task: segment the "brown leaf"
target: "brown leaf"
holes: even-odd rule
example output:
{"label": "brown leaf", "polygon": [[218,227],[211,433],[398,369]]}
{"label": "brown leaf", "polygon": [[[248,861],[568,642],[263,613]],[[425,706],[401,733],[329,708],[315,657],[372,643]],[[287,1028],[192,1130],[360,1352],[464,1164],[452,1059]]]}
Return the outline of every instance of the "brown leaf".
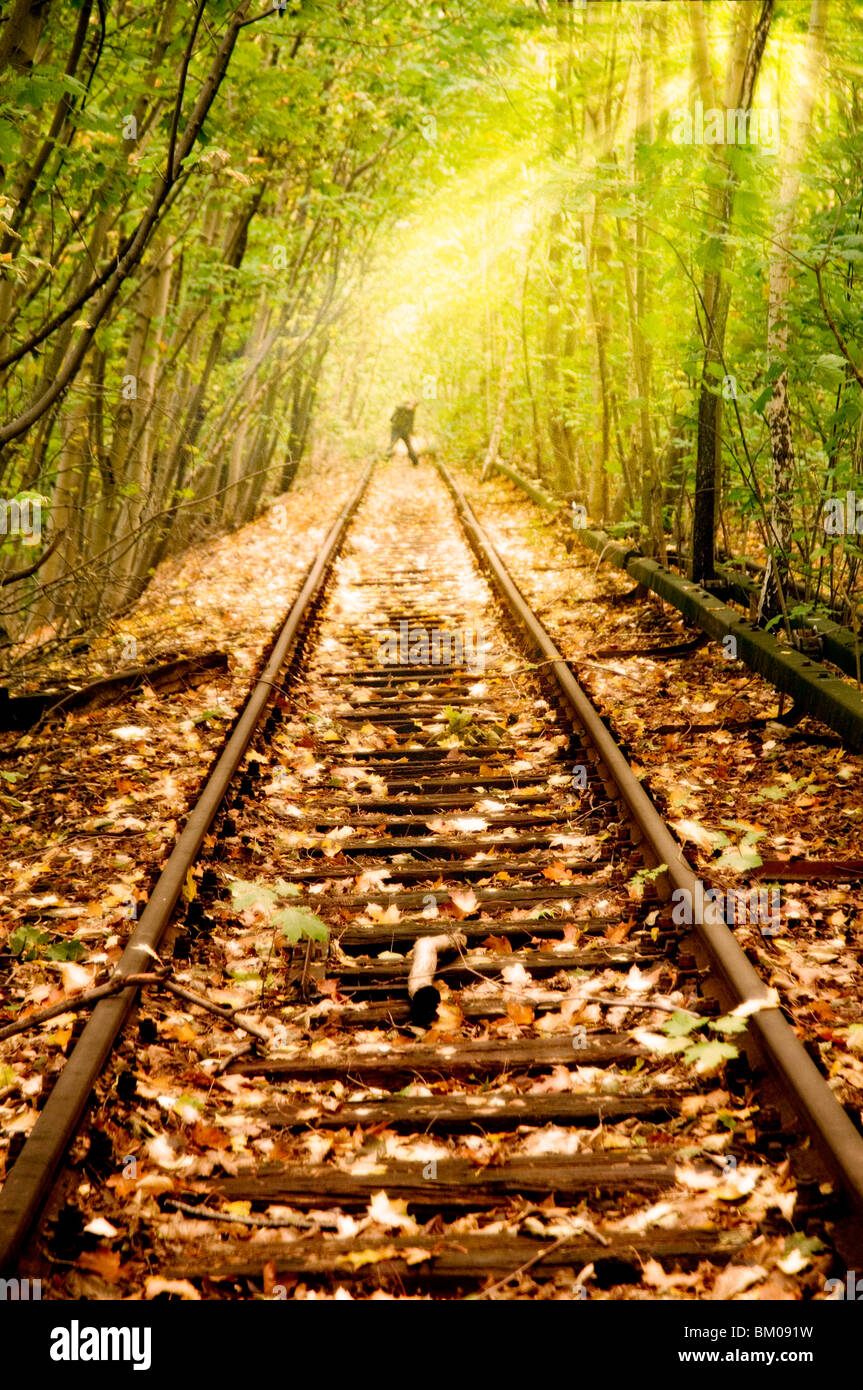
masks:
{"label": "brown leaf", "polygon": [[478,901],[472,889],[469,888],[460,892],[455,891],[451,894],[450,903],[455,910],[455,914],[460,920],[476,910]]}
{"label": "brown leaf", "polygon": [[204,1149],[227,1150],[231,1145],[231,1138],[229,1134],[217,1127],[197,1122],[186,1131],[188,1140]]}
{"label": "brown leaf", "polygon": [[119,1282],[124,1274],[124,1268],[121,1264],[121,1257],[120,1252],[101,1247],[94,1250],[82,1252],[76,1263],[79,1268],[87,1270],[96,1274],[107,1282],[114,1283]]}
{"label": "brown leaf", "polygon": [[552,881],[559,882],[570,877],[569,873],[563,863],[557,862],[543,869],[543,876]]}
{"label": "brown leaf", "polygon": [[508,938],[491,935],[482,942],[483,948],[494,954],[511,954],[513,949],[511,943]]}

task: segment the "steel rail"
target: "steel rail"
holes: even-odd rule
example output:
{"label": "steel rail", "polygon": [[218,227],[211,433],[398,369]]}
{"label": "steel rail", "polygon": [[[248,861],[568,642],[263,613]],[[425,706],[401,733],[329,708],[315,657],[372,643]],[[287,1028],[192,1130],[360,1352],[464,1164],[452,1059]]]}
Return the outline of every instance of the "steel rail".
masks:
{"label": "steel rail", "polygon": [[[154,887],[144,911],[116,968],[119,974],[134,974],[144,968],[161,942],[188,873],[264,713],[305,614],[320,591],[373,471],[371,464],[330,529],[279,632],[266,665],[252,689],[231,734]],[[139,987],[132,986],[96,1005],[0,1192],[0,1271],[13,1269],[51,1190],[68,1147],[86,1109],[94,1085],[135,1003]]]}
{"label": "steel rail", "polygon": [[[723,600],[730,597],[747,608],[751,595],[760,589],[728,565],[715,565],[716,575],[724,581],[723,598],[643,554],[638,545],[620,540],[604,530],[579,526],[572,533],[576,540],[675,608],[717,643],[730,635],[736,640],[739,659],[781,691],[790,694],[796,708],[829,725],[855,750],[863,749],[863,703],[859,692],[837,676],[820,660],[813,660],[803,652],[780,643],[775,635],[736,612]],[[824,657],[851,677],[857,678],[860,649],[854,633],[827,617],[805,618],[800,626],[820,639]],[[498,462],[493,468],[521,488],[536,505],[561,515],[565,506],[508,465]]]}
{"label": "steel rail", "polygon": [[477,556],[493,578],[501,597],[549,668],[577,722],[609,772],[659,866],[664,863],[672,887],[686,891],[693,908],[693,928],[736,1003],[752,1002],[762,1005],[747,1021],[764,1055],[833,1174],[841,1184],[857,1216],[863,1218],[863,1140],[774,1001],[775,997],[760,978],[713,902],[702,909],[696,874],[563,656],[522,595],[476,517],[470,505],[444,465],[438,461],[436,466],[449,490],[466,533]]}

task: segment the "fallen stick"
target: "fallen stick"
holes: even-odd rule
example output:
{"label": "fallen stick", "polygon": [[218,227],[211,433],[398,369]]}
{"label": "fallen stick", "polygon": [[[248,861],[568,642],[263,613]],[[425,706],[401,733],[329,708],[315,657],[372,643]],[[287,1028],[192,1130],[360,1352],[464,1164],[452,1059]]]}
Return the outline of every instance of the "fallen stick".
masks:
{"label": "fallen stick", "polygon": [[248,1033],[257,1040],[267,1043],[271,1040],[269,1034],[246,1016],[232,1012],[229,1007],[214,1003],[205,996],[178,984],[157,973],[140,973],[116,976],[102,985],[28,1015],[24,1019],[0,1028],[0,1041],[28,1030],[65,1013],[76,1012],[132,986],[154,986],[164,988],[176,996],[206,1010]]}
{"label": "fallen stick", "polygon": [[[468,1295],[465,1301],[479,1301],[490,1296],[504,1287],[514,1279],[524,1274],[549,1255],[567,1243],[584,1235],[584,1231],[577,1231],[559,1237],[509,1274],[501,1278],[485,1289],[473,1295]],[[601,1238],[601,1243],[605,1245],[609,1243],[605,1238]],[[599,1237],[600,1232],[595,1232],[595,1236]]]}
{"label": "fallen stick", "polygon": [[266,1043],[270,1042],[270,1035],[245,1015],[232,1012],[231,1008],[211,1002],[207,997],[159,976],[157,983],[179,998],[203,1008],[226,1021],[247,1032],[253,1037]]}
{"label": "fallen stick", "polygon": [[217,1065],[213,1074],[216,1077],[223,1075],[234,1062],[243,1056],[247,1055],[254,1047],[254,1043],[247,1040],[226,1054]]}
{"label": "fallen stick", "polygon": [[216,1211],[171,1197],[165,1199],[165,1204],[196,1220],[217,1221],[251,1227],[279,1228],[284,1227],[310,1229],[317,1229],[316,1223],[309,1219],[303,1219],[300,1215],[291,1218],[261,1215],[256,1217]]}
{"label": "fallen stick", "polygon": [[185,686],[194,685],[207,678],[210,672],[225,672],[228,667],[227,653],[215,649],[190,658],[185,657],[144,667],[133,668],[97,680],[79,689],[16,697],[10,697],[6,688],[0,688],[0,730],[9,731],[32,727],[51,715],[112,702],[145,686],[168,691]]}
{"label": "fallen stick", "polygon": [[102,999],[120,992],[128,986],[154,983],[158,977],[152,974],[137,974],[121,977],[115,977],[101,985],[27,1015],[22,1019],[0,1028],[0,1041],[26,1031],[62,1014],[79,1011]]}

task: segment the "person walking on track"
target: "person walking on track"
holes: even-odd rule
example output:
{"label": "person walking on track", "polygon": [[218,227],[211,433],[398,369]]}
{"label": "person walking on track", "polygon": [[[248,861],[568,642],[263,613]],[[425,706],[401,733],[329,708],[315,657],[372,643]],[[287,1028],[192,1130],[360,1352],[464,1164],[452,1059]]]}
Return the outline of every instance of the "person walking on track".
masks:
{"label": "person walking on track", "polygon": [[411,439],[417,402],[414,398],[407,403],[397,406],[392,413],[390,421],[391,429],[391,438],[389,448],[386,454],[387,459],[391,457],[396,444],[400,440],[404,443],[411,461],[414,466],[418,465],[419,459],[412,445]]}

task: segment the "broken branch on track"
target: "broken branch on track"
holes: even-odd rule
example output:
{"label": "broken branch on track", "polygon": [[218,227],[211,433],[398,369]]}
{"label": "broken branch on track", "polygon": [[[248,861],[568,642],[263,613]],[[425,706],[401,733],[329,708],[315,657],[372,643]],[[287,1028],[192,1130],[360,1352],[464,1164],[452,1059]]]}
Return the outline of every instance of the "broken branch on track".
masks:
{"label": "broken branch on track", "polygon": [[103,984],[29,1014],[24,1018],[0,1028],[0,1041],[37,1027],[53,1018],[87,1008],[130,987],[144,987],[151,986],[164,989],[181,999],[205,1010],[248,1033],[260,1042],[270,1043],[270,1035],[255,1022],[243,1014],[235,1013],[227,1006],[218,1004],[198,992],[178,984],[160,971],[115,976]]}

